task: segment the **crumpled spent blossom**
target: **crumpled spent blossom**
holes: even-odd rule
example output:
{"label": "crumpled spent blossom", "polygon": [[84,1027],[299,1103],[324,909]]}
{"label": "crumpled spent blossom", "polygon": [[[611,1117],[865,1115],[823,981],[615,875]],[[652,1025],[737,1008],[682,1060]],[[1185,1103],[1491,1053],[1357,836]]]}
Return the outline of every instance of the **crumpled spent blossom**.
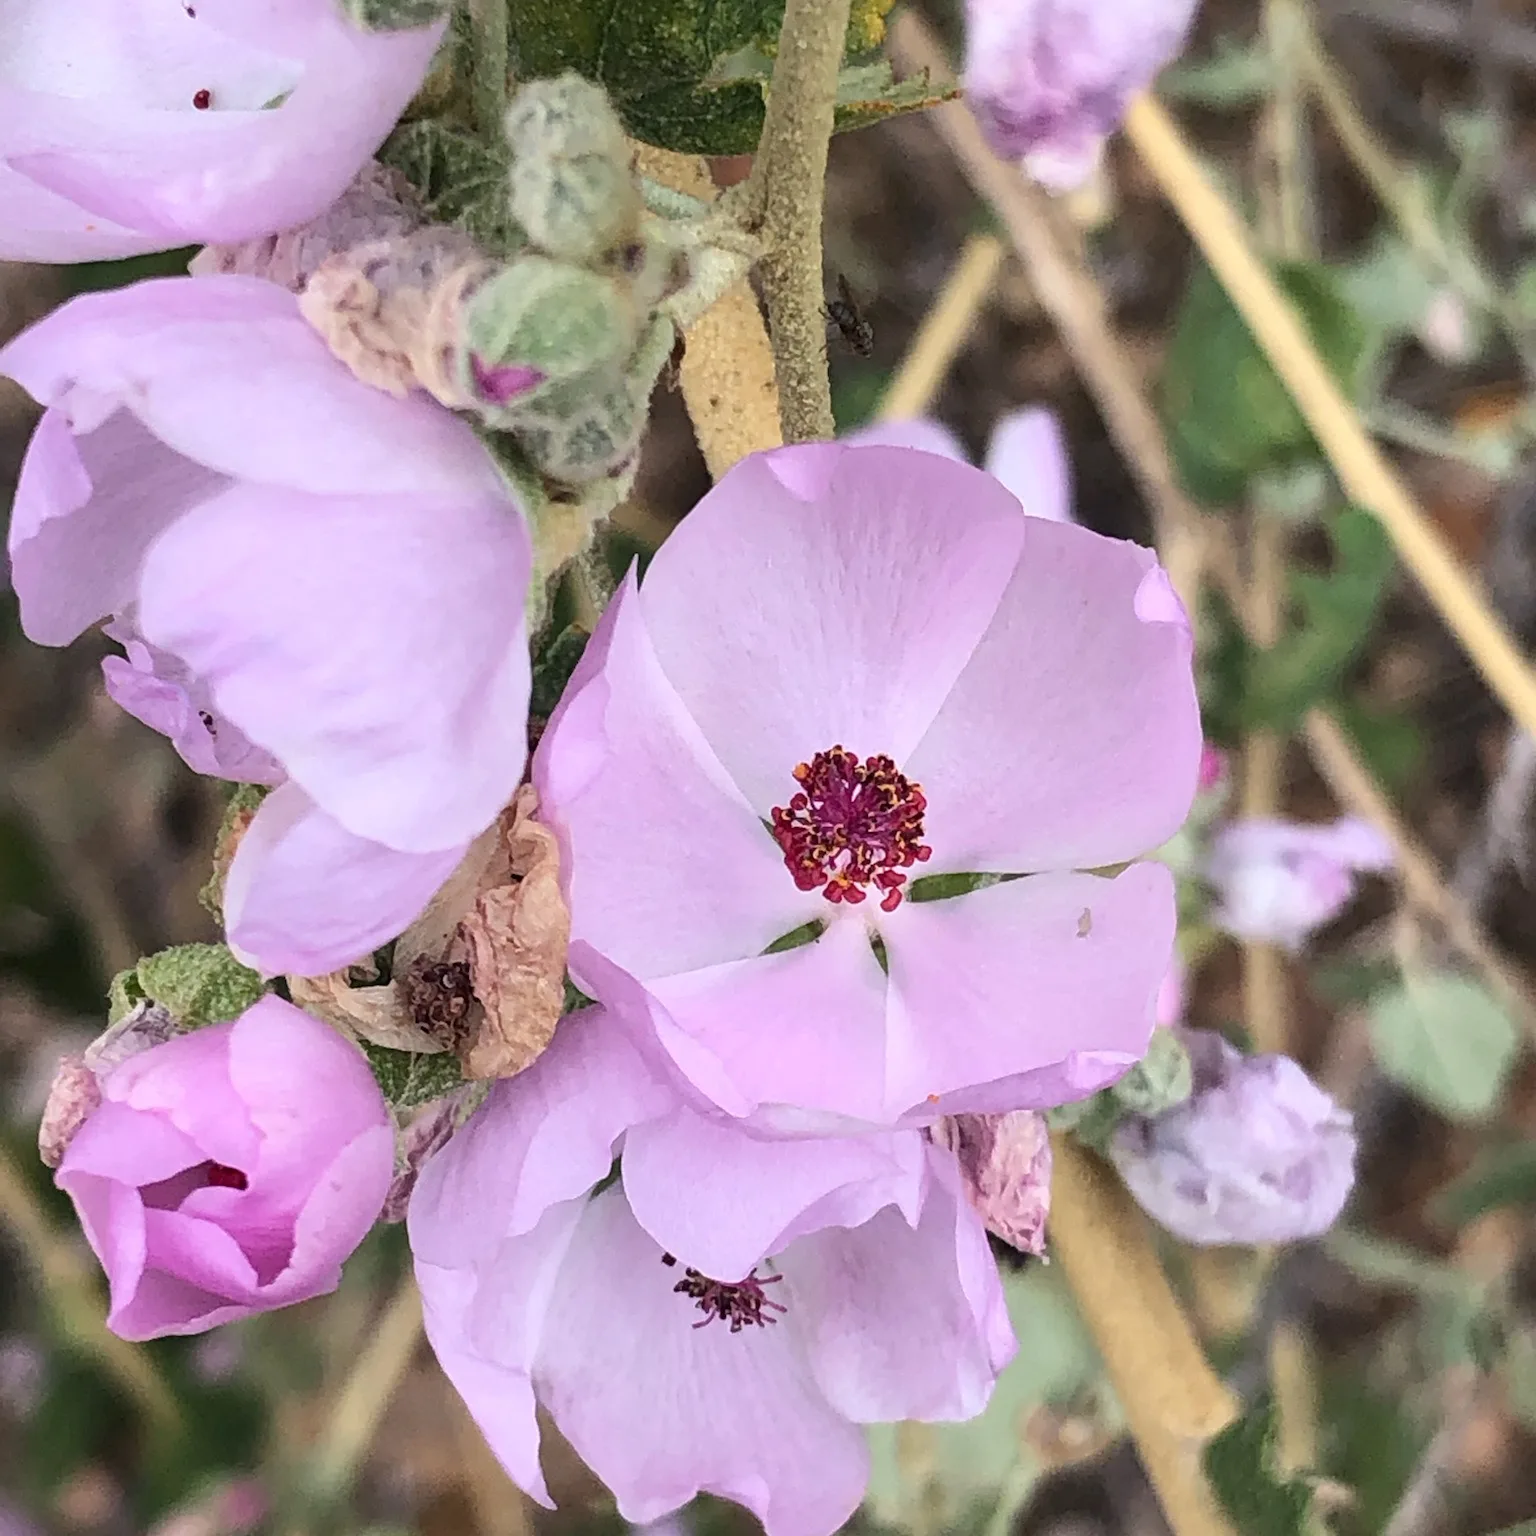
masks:
{"label": "crumpled spent blossom", "polygon": [[382,1207],[393,1170],[394,1132],[389,1110],[362,1056],[326,1026],[280,999],[266,996],[234,1021],[178,1036],[124,1060],[101,1081],[102,1103],[72,1137],[55,1180],[73,1199],[84,1230],[109,1279],[109,1327],[129,1340],[190,1333],[328,1292],[338,1284],[342,1263],[370,1228]]}
{"label": "crumpled spent blossom", "polygon": [[103,618],[127,654],[105,663],[106,687],[120,705],[169,737],[192,768],[226,778],[274,786],[241,837],[224,884],[228,940],[241,960],[262,972],[327,973],[364,956],[407,926],[516,790],[525,762],[529,665],[523,611],[532,555],[523,516],[471,429],[422,395],[397,401],[356,381],[302,319],[294,295],[250,277],[162,279],[73,300],[0,350],[0,367],[46,407],[21,471],[9,539],[24,631],[39,644],[65,645]]}
{"label": "crumpled spent blossom", "polygon": [[192,244],[239,242],[291,228],[313,217],[338,196],[391,129],[425,76],[444,28],[440,22],[408,31],[369,33],[347,19],[333,0],[7,0],[0,40],[0,259],[54,262],[105,260]]}
{"label": "crumpled spent blossom", "polygon": [[[571,976],[586,994],[645,1022],[693,1084],[726,1112],[796,1129],[922,1123],[942,1114],[1044,1107],[1088,1094],[1119,1076],[1145,1050],[1175,928],[1172,879],[1164,866],[1132,862],[1113,878],[1081,872],[1134,860],[1180,825],[1193,795],[1201,745],[1187,618],[1150,550],[1024,514],[999,482],[967,465],[911,449],[814,444],[749,457],[724,477],[659,551],[641,585],[631,575],[606,613],[534,755],[542,816],[559,836],[572,924]],[[939,900],[909,900],[908,881],[935,874],[1012,876]]]}
{"label": "crumpled spent blossom", "polygon": [[1386,872],[1394,865],[1392,844],[1367,821],[1346,816],[1328,824],[1307,825],[1276,818],[1247,818],[1230,822],[1216,833],[1206,857],[1204,875],[1218,893],[1212,921],[1239,939],[1273,943],[1295,952],[1311,934],[1337,916],[1354,896],[1358,874]]}
{"label": "crumpled spent blossom", "polygon": [[1181,48],[1197,6],[1193,0],[968,0],[964,84],[967,103],[998,155],[1022,162],[1028,172],[1051,190],[1066,191],[1082,183],[1094,169],[1105,138],[1117,128],[1130,101]]}
{"label": "crumpled spent blossom", "polygon": [[699,1104],[655,1047],[600,1007],[566,1017],[551,1048],[526,1072],[495,1084],[485,1105],[420,1174],[407,1219],[429,1340],[508,1473],[536,1500],[550,1502],[540,1467],[536,1407],[542,1407],[634,1524],[650,1523],[706,1491],[746,1504],[773,1536],[829,1536],[860,1504],[869,1470],[862,1423],[905,1419],[960,1420],[980,1412],[1016,1346],[984,1228],[960,1191],[954,1160],[915,1131],[813,1139],[760,1139]]}
{"label": "crumpled spent blossom", "polygon": [[1019,1251],[1041,1256],[1045,1251],[1045,1231],[1050,1202],[1052,1155],[1047,1122],[1043,1115],[1027,1110],[998,1115],[963,1115],[942,1117],[928,1130],[932,1141],[955,1155],[965,1195],[989,1231]]}
{"label": "crumpled spent blossom", "polygon": [[[993,426],[982,468],[1014,494],[1027,514],[1057,522],[1074,522],[1071,462],[1064,433],[1056,414],[1045,407],[1029,407],[1006,413]],[[963,462],[969,461],[963,445],[951,430],[933,418],[912,418],[875,422],[849,433],[841,440],[851,446],[907,447],[934,453]]]}
{"label": "crumpled spent blossom", "polygon": [[1111,1158],[1140,1205],[1179,1238],[1198,1245],[1285,1243],[1321,1234],[1337,1219],[1353,1184],[1356,1143],[1351,1116],[1315,1085],[1295,1061],[1280,1055],[1246,1057],[1214,1031],[1180,1030],[1193,1067],[1193,1093],[1183,1104],[1152,1118],[1132,1117],[1122,1122],[1110,1145]]}

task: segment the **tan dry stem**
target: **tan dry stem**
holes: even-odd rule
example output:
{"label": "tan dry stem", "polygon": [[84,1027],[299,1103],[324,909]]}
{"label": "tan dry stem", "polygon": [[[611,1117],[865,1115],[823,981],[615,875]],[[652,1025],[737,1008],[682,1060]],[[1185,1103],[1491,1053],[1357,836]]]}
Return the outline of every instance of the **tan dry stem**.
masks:
{"label": "tan dry stem", "polygon": [[1055,1137],[1050,1236],[1081,1314],[1097,1344],[1145,1466],[1175,1536],[1237,1536],[1217,1506],[1200,1470],[1203,1446],[1237,1415],[1235,1399],[1209,1366],[1158,1261],[1146,1221],[1119,1180],[1105,1164],[1066,1136]]}
{"label": "tan dry stem", "polygon": [[[732,287],[684,333],[684,354],[678,377],[684,400],[711,477],[718,480],[731,466],[750,453],[780,446],[779,404],[772,349],[751,286],[744,281]],[[704,160],[642,145],[636,145],[636,168],[651,180],[702,199],[712,199],[717,193]]]}
{"label": "tan dry stem", "polygon": [[824,185],[839,71],[848,28],[851,0],[787,0],[753,180],[760,192],[766,250],[760,269],[780,393],[780,417],[784,440],[791,443],[832,438],[835,434],[828,373],[822,242]]}

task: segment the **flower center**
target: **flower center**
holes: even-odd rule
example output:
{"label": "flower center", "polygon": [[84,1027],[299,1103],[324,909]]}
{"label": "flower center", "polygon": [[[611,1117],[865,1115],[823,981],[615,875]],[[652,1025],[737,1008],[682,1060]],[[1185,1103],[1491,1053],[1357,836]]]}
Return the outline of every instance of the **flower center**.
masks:
{"label": "flower center", "polygon": [[401,981],[405,1004],[414,1021],[429,1034],[454,1048],[462,1043],[467,1029],[465,1021],[474,998],[472,980],[468,963],[463,961],[433,963],[422,956],[409,967]]}
{"label": "flower center", "polygon": [[890,756],[874,755],[862,760],[839,744],[793,769],[800,788],[786,806],[772,809],[772,831],[797,886],[804,891],[820,888],[830,902],[861,903],[870,884],[883,893],[882,910],[891,912],[900,904],[907,868],[930,857],[933,849],[922,842],[926,801],[920,786],[900,773]]}
{"label": "flower center", "polygon": [[[732,1335],[749,1326],[764,1327],[779,1321],[772,1313],[785,1313],[788,1309],[765,1295],[765,1287],[783,1280],[781,1274],[758,1278],[755,1267],[741,1282],[725,1283],[709,1278],[694,1268],[686,1268],[682,1279],[673,1286],[674,1292],[692,1298],[698,1310],[705,1314],[703,1320],[693,1325],[696,1330],[718,1320],[728,1323]],[[670,1254],[663,1254],[662,1263],[674,1268],[678,1261]]]}

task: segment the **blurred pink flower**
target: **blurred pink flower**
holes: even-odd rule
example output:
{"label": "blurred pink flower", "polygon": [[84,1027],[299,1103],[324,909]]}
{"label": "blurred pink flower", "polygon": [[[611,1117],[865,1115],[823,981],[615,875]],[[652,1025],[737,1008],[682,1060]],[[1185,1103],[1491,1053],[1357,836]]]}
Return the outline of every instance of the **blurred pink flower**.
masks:
{"label": "blurred pink flower", "polygon": [[[1005,414],[994,425],[982,467],[1016,497],[1027,514],[1057,522],[1073,523],[1071,461],[1059,422],[1054,412],[1042,407],[1030,407]],[[932,418],[879,421],[849,433],[841,440],[849,446],[908,447],[968,462],[964,447],[948,428]]]}
{"label": "blurred pink flower", "polygon": [[257,969],[315,975],[352,962],[402,931],[514,792],[525,764],[529,666],[522,606],[532,558],[522,515],[471,429],[421,394],[396,400],[357,381],[300,317],[295,296],[253,278],[166,279],[73,300],[0,351],[0,367],[47,407],[23,465],[10,530],[12,569],[26,634],[39,643],[62,646],[108,615],[128,655],[105,663],[107,688],[122,706],[168,736],[195,770],[275,786],[240,844],[225,887],[225,916],[232,948]]}
{"label": "blurred pink flower", "polygon": [[[1132,860],[1178,828],[1193,796],[1201,742],[1186,617],[1151,551],[1023,514],[996,479],[949,459],[908,449],[815,444],[754,456],[730,471],[611,605],[543,738],[534,766],[542,814],[560,836],[572,923],[571,974],[586,993],[648,1021],[684,1073],[721,1108],[801,1129],[1045,1106],[1085,1095],[1117,1077],[1145,1050],[1175,928],[1172,879],[1162,865],[1134,863],[1113,878],[1077,872]],[[942,900],[904,900],[908,877],[921,873],[1022,875]],[[767,955],[768,946],[811,923],[821,927],[814,941]]]}
{"label": "blurred pink flower", "polygon": [[378,1216],[392,1174],[394,1127],[387,1107],[361,1055],[328,1027],[280,999],[268,996],[233,1021],[177,1037],[122,1062],[102,1082],[103,1102],[71,1140],[55,1180],[71,1197],[110,1283],[109,1328],[130,1340],[189,1333],[334,1290],[342,1264]]}
{"label": "blurred pink flower", "polygon": [[1104,139],[1116,129],[1130,101],[1180,49],[1197,5],[1193,0],[968,0],[964,87],[968,103],[998,155],[1022,161],[1029,173],[1053,190],[1067,190],[1087,179],[1096,162]]}
{"label": "blurred pink flower", "polygon": [[[869,1465],[860,1423],[905,1419],[965,1419],[981,1411],[1015,1344],[984,1229],[959,1192],[954,1161],[911,1130],[844,1139],[762,1140],[688,1102],[662,1062],[650,1064],[611,1013],[592,1008],[564,1020],[551,1048],[526,1072],[497,1084],[478,1115],[422,1171],[408,1222],[430,1342],[503,1464],[525,1490],[547,1504],[535,1410],[541,1405],[633,1522],[654,1522],[704,1490],[748,1505],[772,1536],[825,1536],[860,1504]],[[622,1175],[590,1194],[622,1145]]]}
{"label": "blurred pink flower", "polygon": [[104,260],[196,243],[240,241],[292,227],[316,215],[341,192],[391,129],[425,76],[443,27],[369,34],[344,18],[335,0],[7,0],[0,32],[0,259],[57,262]]}
{"label": "blurred pink flower", "polygon": [[1358,872],[1384,872],[1394,864],[1391,844],[1369,823],[1348,816],[1329,824],[1309,825],[1276,819],[1251,818],[1233,821],[1217,832],[1206,859],[1205,876],[1217,890],[1218,904],[1212,920],[1238,938],[1299,949],[1311,933],[1334,918],[1353,897]]}
{"label": "blurred pink flower", "polygon": [[1350,1115],[1314,1084],[1293,1060],[1279,1055],[1245,1057],[1214,1031],[1180,1031],[1193,1068],[1193,1093],[1182,1104],[1156,1117],[1130,1117],[1121,1123],[1110,1146],[1111,1156],[1134,1196],[1151,1215],[1184,1241],[1202,1245],[1285,1242],[1318,1235],[1334,1223],[1353,1185],[1356,1143]]}

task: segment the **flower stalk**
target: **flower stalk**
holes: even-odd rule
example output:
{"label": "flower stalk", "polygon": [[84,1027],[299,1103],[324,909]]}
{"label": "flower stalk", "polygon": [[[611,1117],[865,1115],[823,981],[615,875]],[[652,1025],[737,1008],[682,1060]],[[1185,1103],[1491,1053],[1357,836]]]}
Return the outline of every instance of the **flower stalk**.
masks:
{"label": "flower stalk", "polygon": [[790,443],[831,438],[835,432],[828,378],[822,268],[822,219],[825,175],[839,71],[848,25],[851,0],[788,0],[769,95],[766,118],[753,173],[753,191],[768,249],[760,267],[780,392],[780,416],[784,439]]}

